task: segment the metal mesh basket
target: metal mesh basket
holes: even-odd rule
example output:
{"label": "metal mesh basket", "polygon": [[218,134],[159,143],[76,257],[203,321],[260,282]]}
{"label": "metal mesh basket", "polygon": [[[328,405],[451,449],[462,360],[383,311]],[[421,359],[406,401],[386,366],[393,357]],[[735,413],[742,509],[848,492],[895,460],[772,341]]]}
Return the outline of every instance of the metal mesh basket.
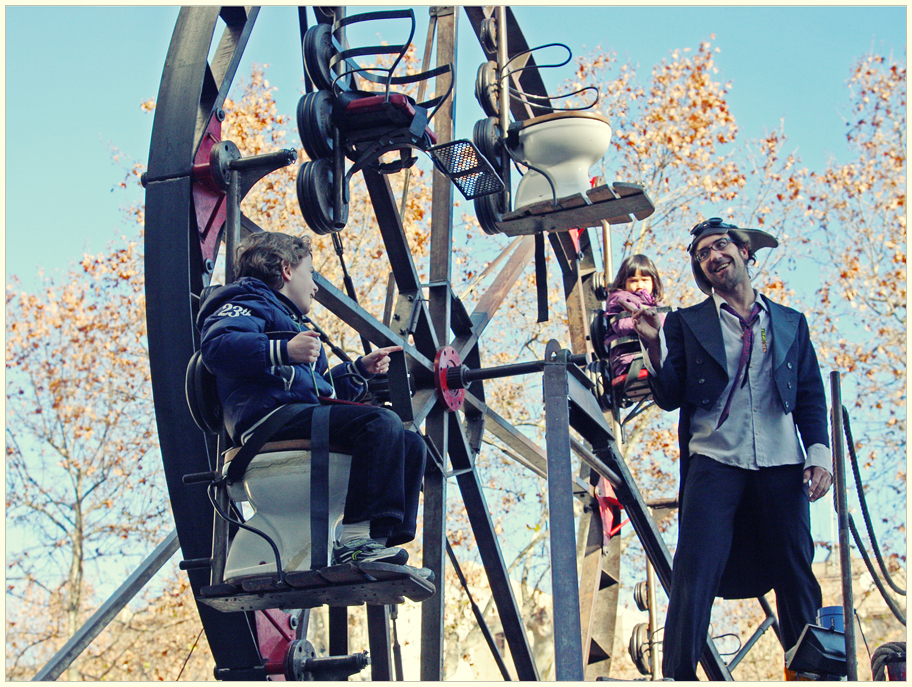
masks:
{"label": "metal mesh basket", "polygon": [[427,150],[439,171],[451,180],[468,200],[502,191],[504,187],[503,182],[487,160],[478,150],[471,141],[462,139],[435,146]]}

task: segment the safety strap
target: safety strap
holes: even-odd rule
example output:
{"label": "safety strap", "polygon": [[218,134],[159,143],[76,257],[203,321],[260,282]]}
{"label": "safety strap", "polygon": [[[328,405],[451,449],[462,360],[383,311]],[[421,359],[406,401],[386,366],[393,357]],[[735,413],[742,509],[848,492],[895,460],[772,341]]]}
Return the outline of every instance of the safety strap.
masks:
{"label": "safety strap", "polygon": [[311,430],[311,478],[310,489],[311,521],[310,525],[311,537],[311,569],[315,570],[327,567],[329,563],[328,549],[329,529],[329,422],[332,405],[321,405],[315,409],[312,419]]}
{"label": "safety strap", "polygon": [[233,459],[229,463],[226,475],[229,482],[234,482],[240,479],[253,459],[278,430],[290,423],[311,406],[306,404],[289,404],[279,408],[258,426]]}
{"label": "safety strap", "polygon": [[539,233],[535,235],[535,248],[534,252],[538,309],[538,316],[537,323],[545,322],[549,320],[548,304],[547,281],[547,266],[545,258],[545,254],[544,233]]}
{"label": "safety strap", "polygon": [[632,361],[627,373],[624,385],[624,393],[626,394],[631,386],[639,380],[640,373],[644,367],[644,362],[642,356],[637,356]]}

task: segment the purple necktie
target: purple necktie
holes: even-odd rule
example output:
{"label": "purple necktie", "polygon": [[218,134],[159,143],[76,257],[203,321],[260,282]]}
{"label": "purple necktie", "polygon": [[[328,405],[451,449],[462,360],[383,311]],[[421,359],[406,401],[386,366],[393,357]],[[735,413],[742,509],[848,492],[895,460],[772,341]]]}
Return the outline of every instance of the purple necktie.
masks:
{"label": "purple necktie", "polygon": [[745,385],[748,377],[747,370],[751,356],[753,341],[753,333],[752,326],[758,320],[760,312],[760,305],[755,300],[749,317],[746,321],[725,302],[720,307],[737,318],[742,328],[742,349],[737,372],[734,381],[716,428],[718,429],[728,418],[733,396],[742,371],[746,371],[741,386]]}

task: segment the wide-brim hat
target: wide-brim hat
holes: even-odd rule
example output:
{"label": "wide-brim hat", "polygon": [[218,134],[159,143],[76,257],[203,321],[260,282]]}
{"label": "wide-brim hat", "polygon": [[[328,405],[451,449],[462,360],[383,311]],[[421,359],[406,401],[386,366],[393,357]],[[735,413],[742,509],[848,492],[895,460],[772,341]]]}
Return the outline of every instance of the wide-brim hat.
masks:
{"label": "wide-brim hat", "polygon": [[691,256],[691,265],[695,280],[701,291],[708,295],[712,294],[712,286],[706,277],[694,253],[696,246],[700,239],[707,235],[727,233],[733,236],[747,247],[751,256],[760,248],[774,248],[778,246],[778,240],[767,232],[757,229],[741,228],[735,225],[726,223],[720,218],[715,217],[702,222],[694,226],[690,232],[693,238],[687,249]]}

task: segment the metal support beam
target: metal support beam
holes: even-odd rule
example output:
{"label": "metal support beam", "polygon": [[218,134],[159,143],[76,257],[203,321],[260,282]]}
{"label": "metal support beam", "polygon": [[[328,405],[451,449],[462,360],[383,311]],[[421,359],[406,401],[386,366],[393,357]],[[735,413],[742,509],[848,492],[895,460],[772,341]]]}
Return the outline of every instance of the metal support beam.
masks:
{"label": "metal support beam", "polygon": [[[443,588],[445,559],[447,484],[446,476],[429,460],[425,477],[423,566],[432,568],[441,586],[439,592],[422,605],[421,638],[421,680],[426,681],[440,681],[444,679],[444,616],[445,602]],[[431,345],[435,348],[450,338],[453,299],[449,286],[452,268],[452,183],[435,168],[432,178],[432,205],[429,274],[431,285],[428,290],[427,313],[431,320]],[[451,8],[435,7],[430,9],[437,31],[437,65],[454,64],[451,79],[456,79],[455,65],[457,25],[457,15]],[[443,457],[445,471],[450,428],[447,414],[439,403],[427,414],[426,434]],[[453,141],[455,89],[453,96],[442,103],[433,120],[439,144]],[[420,349],[431,359],[434,353],[418,344]],[[435,90],[442,93],[443,85],[438,77]],[[400,291],[406,290],[396,274]]]}
{"label": "metal support beam", "polygon": [[371,681],[391,681],[393,677],[393,668],[390,629],[389,606],[367,605],[367,618],[371,665]]}
{"label": "metal support beam", "polygon": [[515,599],[510,581],[484,495],[484,491],[474,467],[472,456],[463,427],[455,414],[450,413],[449,453],[454,469],[458,471],[457,479],[466,509],[478,547],[512,658],[520,680],[536,680],[540,679],[519,609]]}
{"label": "metal support beam", "polygon": [[422,565],[433,570],[438,581],[438,594],[422,603],[421,616],[421,655],[420,678],[423,682],[442,681],[444,677],[444,611],[445,607],[444,578],[444,554],[445,556],[447,479],[433,461],[429,459],[424,480],[423,533]]}
{"label": "metal support beam", "polygon": [[847,503],[844,430],[842,409],[840,376],[838,371],[832,371],[830,375],[831,389],[831,410],[832,444],[835,484],[834,498],[838,521],[839,558],[842,582],[843,610],[848,681],[857,681],[857,661],[855,647],[855,632],[850,540],[848,520],[849,516]]}
{"label": "metal support beam", "polygon": [[68,641],[32,679],[32,681],[55,681],[90,644],[100,633],[173,555],[179,548],[177,532],[173,530],[112,595]]}
{"label": "metal support beam", "polygon": [[328,611],[328,650],[330,656],[343,656],[349,654],[348,629],[348,608],[343,606],[329,606]]}
{"label": "metal support beam", "polygon": [[544,386],[548,468],[548,496],[553,610],[555,663],[556,679],[580,681],[584,679],[582,640],[580,634],[579,588],[576,565],[576,546],[574,529],[571,457],[568,397],[567,352],[560,350],[556,341],[551,340],[545,349]]}

